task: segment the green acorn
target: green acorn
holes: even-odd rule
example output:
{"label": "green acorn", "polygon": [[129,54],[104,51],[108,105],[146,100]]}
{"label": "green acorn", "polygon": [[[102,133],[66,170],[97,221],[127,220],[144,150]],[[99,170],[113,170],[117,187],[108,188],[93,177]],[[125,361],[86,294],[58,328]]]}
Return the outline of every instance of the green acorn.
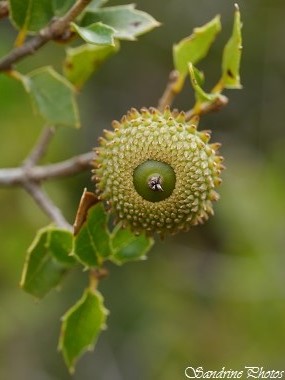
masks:
{"label": "green acorn", "polygon": [[119,220],[126,226],[130,226],[132,230],[138,233],[145,232],[149,234],[157,233],[162,236],[168,233],[175,233],[182,230],[186,231],[192,226],[207,220],[209,215],[213,214],[212,201],[218,200],[218,195],[214,189],[221,183],[220,174],[223,167],[222,163],[223,158],[217,154],[220,144],[209,144],[210,135],[208,131],[197,131],[197,123],[187,122],[184,113],[171,112],[167,107],[163,113],[153,108],[140,110],[132,109],[119,121],[113,121],[114,131],[104,131],[104,137],[99,139],[100,145],[96,150],[96,157],[94,161],[93,179],[96,184],[96,192],[100,200],[106,201]]}

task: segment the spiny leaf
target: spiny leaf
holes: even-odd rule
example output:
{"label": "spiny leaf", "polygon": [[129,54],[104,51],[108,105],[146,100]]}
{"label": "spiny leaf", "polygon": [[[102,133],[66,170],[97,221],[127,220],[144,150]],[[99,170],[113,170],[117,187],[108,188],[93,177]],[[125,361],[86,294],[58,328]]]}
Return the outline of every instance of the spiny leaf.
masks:
{"label": "spiny leaf", "polygon": [[63,317],[62,320],[61,332],[59,342],[59,349],[62,353],[67,366],[72,373],[74,370],[74,365],[77,359],[87,350],[92,350],[98,338],[99,334],[105,327],[105,323],[108,312],[103,305],[103,298],[99,292],[91,289],[87,289],[80,300],[70,309],[66,313]]}
{"label": "spiny leaf", "polygon": [[240,77],[239,73],[241,56],[242,50],[242,39],[241,30],[242,26],[239,9],[236,3],[236,9],[234,18],[234,22],[232,34],[224,49],[222,64],[222,83],[225,88],[231,88],[238,89],[242,88],[240,81]]}
{"label": "spiny leaf", "polygon": [[80,37],[88,43],[98,45],[110,46],[114,46],[115,45],[114,36],[116,31],[111,27],[102,23],[102,22],[91,23],[90,25],[85,27],[81,27],[74,23],[71,23],[72,28],[77,32]]}
{"label": "spiny leaf", "polygon": [[119,39],[130,40],[135,40],[137,36],[145,33],[160,25],[153,17],[146,13],[142,11],[136,10],[133,4],[125,5],[104,8],[96,10],[87,12],[86,13],[82,21],[82,25],[85,26],[97,22],[101,22],[115,29],[115,37]]}
{"label": "spiny leaf", "polygon": [[190,36],[183,39],[177,44],[173,46],[173,55],[174,65],[175,69],[180,73],[180,77],[177,83],[177,91],[180,91],[183,85],[186,76],[188,71],[188,63],[196,64],[198,62],[207,55],[208,52],[217,35],[221,29],[220,17],[218,14],[214,19],[209,22],[201,27],[195,28],[193,32]]}
{"label": "spiny leaf", "polygon": [[72,249],[72,241],[73,237],[70,231],[59,229],[52,226],[48,226],[38,232],[31,246],[28,251],[28,255],[24,267],[21,282],[21,287],[29,293],[39,298],[41,298],[60,283],[67,270],[76,264],[75,259],[69,256]]}
{"label": "spiny leaf", "polygon": [[105,258],[106,258],[111,254],[110,235],[107,226],[108,216],[101,201],[89,209],[87,219],[74,239],[74,244],[73,253],[79,261],[88,267],[97,267],[101,265]]}
{"label": "spiny leaf", "polygon": [[76,101],[74,88],[72,86],[64,77],[59,74],[51,67],[43,67],[32,72],[27,75],[22,77],[22,81],[33,102],[35,109],[50,125],[58,125],[78,127],[80,126],[79,115]]}
{"label": "spiny leaf", "polygon": [[78,89],[80,89],[92,74],[96,72],[103,62],[119,50],[119,45],[118,40],[114,46],[98,46],[89,44],[85,44],[74,48],[67,48],[66,58],[64,64],[64,74],[71,83]]}
{"label": "spiny leaf", "polygon": [[154,239],[147,237],[143,234],[139,235],[135,235],[132,231],[126,228],[122,228],[118,224],[114,230],[113,229],[111,242],[112,246],[112,251],[113,253],[110,259],[117,264],[122,264],[129,261],[142,260],[146,258],[146,254],[150,249],[154,243]]}

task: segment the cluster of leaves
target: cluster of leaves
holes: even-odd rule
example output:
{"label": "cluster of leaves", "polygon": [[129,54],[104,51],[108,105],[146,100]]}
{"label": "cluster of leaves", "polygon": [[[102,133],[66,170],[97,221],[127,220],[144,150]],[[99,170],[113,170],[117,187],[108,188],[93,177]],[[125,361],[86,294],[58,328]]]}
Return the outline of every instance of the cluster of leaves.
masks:
{"label": "cluster of leaves", "polygon": [[173,91],[177,93],[181,91],[187,75],[190,75],[191,83],[195,93],[196,103],[193,108],[194,114],[199,114],[204,106],[208,106],[214,103],[221,98],[221,93],[225,88],[230,89],[241,89],[240,76],[239,72],[240,68],[241,53],[242,47],[241,24],[239,8],[236,3],[233,30],[230,38],[225,46],[222,59],[222,69],[221,77],[212,90],[208,93],[202,87],[205,81],[204,73],[200,71],[194,66],[206,56],[217,35],[221,30],[221,24],[219,15],[206,24],[201,27],[195,28],[192,35],[183,39],[173,47],[173,54],[174,66],[178,73],[178,77],[173,86]]}
{"label": "cluster of leaves", "polygon": [[[137,236],[127,229],[123,229],[118,224],[111,232],[109,228],[109,217],[104,208],[103,204],[99,202],[89,209],[86,219],[79,230],[75,235],[69,230],[51,225],[40,230],[30,248],[24,268],[21,283],[22,288],[38,298],[42,298],[53,288],[59,285],[67,272],[78,266],[88,269],[91,276],[90,284],[83,294],[81,299],[63,316],[59,345],[68,368],[72,371],[76,360],[83,352],[93,346],[100,332],[105,326],[107,311],[104,307],[102,295],[97,291],[96,277],[106,261],[120,265],[130,261],[143,259],[153,244],[153,240],[143,235]],[[25,89],[30,96],[36,110],[43,118],[47,125],[80,127],[79,114],[76,101],[76,93],[105,60],[120,50],[119,40],[135,40],[137,36],[159,25],[157,21],[144,12],[136,10],[133,5],[125,5],[110,7],[102,7],[107,0],[93,0],[85,10],[70,26],[70,35],[66,42],[73,42],[74,36],[80,37],[84,42],[80,44],[66,49],[66,54],[61,73],[56,72],[52,67],[42,67],[30,73],[24,74],[13,70],[9,74],[23,83]],[[205,105],[214,104],[221,96],[221,91],[225,88],[240,88],[239,70],[241,51],[241,26],[239,10],[236,8],[233,32],[224,50],[222,61],[222,73],[221,78],[211,92],[207,93],[203,88],[204,76],[194,65],[206,56],[221,27],[219,15],[203,26],[195,29],[193,34],[174,45],[173,52],[174,68],[179,74],[171,89],[175,93],[180,92],[188,74],[195,92],[196,103],[193,109],[198,114]],[[16,44],[21,46],[27,35],[36,33],[44,27],[55,17],[59,17],[65,14],[76,0],[48,0],[24,2],[20,0],[9,0],[11,22],[19,29]]]}
{"label": "cluster of leaves", "polygon": [[97,289],[96,277],[100,274],[100,270],[106,261],[110,261],[118,265],[135,260],[143,260],[153,243],[154,240],[143,235],[137,236],[127,229],[123,229],[118,224],[111,232],[108,227],[108,216],[105,211],[103,204],[100,202],[89,209],[86,221],[75,236],[71,231],[51,225],[40,230],[30,248],[24,268],[21,281],[21,285],[23,289],[38,298],[42,298],[52,289],[59,285],[68,271],[78,266],[82,266],[90,271],[90,283],[82,297],[63,317],[59,345],[68,367],[72,372],[76,358],[93,345],[102,329],[104,329],[107,312],[103,305],[103,298]]}
{"label": "cluster of leaves", "polygon": [[[66,42],[72,42],[76,35],[84,42],[79,44],[77,38],[75,47],[67,47],[65,59],[62,68],[62,75],[49,66],[42,67],[24,75],[17,72],[9,73],[23,83],[25,89],[30,96],[36,112],[40,114],[47,124],[55,126],[67,126],[80,127],[79,113],[76,101],[76,90],[79,90],[95,71],[101,66],[104,61],[120,50],[119,40],[125,40],[134,41],[140,35],[149,31],[160,24],[147,13],[137,10],[133,4],[101,8],[108,0],[93,0],[80,16],[70,26],[70,35]],[[44,27],[55,17],[63,16],[76,0],[32,1],[25,2],[18,0],[10,0],[10,15],[11,21],[19,30],[16,45],[22,44],[27,35],[36,33]]]}

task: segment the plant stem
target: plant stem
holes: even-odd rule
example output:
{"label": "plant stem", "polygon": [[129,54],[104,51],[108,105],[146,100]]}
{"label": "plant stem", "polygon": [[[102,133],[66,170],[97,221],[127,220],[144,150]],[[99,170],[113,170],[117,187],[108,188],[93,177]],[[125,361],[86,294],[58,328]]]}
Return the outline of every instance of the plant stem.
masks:
{"label": "plant stem", "polygon": [[165,108],[167,106],[171,106],[177,94],[177,91],[174,86],[177,81],[178,77],[178,72],[174,70],[170,72],[169,79],[163,94],[161,98],[159,99],[158,106],[157,105],[158,110],[162,112]]}
{"label": "plant stem", "polygon": [[60,227],[65,229],[72,230],[72,226],[67,222],[61,212],[54,204],[48,196],[42,189],[38,183],[30,181],[25,182],[23,185],[24,189],[28,192],[38,205],[52,221],[53,221]]}
{"label": "plant stem", "polygon": [[91,162],[94,157],[95,153],[93,152],[89,152],[84,154],[73,157],[67,160],[52,164],[40,166],[24,167],[10,168],[6,168],[0,169],[0,186],[20,186],[28,180],[35,182],[39,182],[50,179],[68,176],[81,172],[86,169],[91,167]]}
{"label": "plant stem", "polygon": [[108,276],[109,273],[107,269],[105,268],[93,268],[95,269],[91,269],[89,273],[89,285],[91,289],[95,291],[97,289],[99,281],[104,278]]}
{"label": "plant stem", "polygon": [[35,165],[45,154],[48,147],[49,143],[54,135],[55,131],[56,130],[52,127],[48,127],[44,128],[38,140],[34,146],[32,150],[28,156],[25,160],[23,164],[24,168],[29,168]]}
{"label": "plant stem", "polygon": [[7,71],[12,69],[12,65],[19,61],[25,57],[34,53],[44,45],[51,40],[60,38],[68,30],[70,22],[74,20],[84,9],[90,2],[92,0],[77,0],[64,16],[53,21],[46,27],[40,30],[38,34],[34,37],[29,40],[21,46],[17,47],[12,50],[4,57],[0,61],[0,71]]}
{"label": "plant stem", "polygon": [[227,97],[223,95],[219,95],[213,102],[203,103],[198,109],[194,106],[192,109],[187,112],[186,113],[186,119],[187,121],[191,120],[194,116],[200,116],[211,112],[215,112],[218,111],[226,105],[228,104],[228,99]]}

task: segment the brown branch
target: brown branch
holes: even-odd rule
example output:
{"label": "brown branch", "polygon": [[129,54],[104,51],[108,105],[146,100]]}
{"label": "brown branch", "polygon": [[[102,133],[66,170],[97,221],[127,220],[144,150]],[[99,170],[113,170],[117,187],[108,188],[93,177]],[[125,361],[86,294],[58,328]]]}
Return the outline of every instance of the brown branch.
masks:
{"label": "brown branch", "polygon": [[0,19],[5,18],[9,15],[9,6],[8,1],[0,1]]}
{"label": "brown branch", "polygon": [[45,154],[48,146],[56,130],[52,127],[47,127],[45,128],[44,128],[38,140],[34,146],[32,150],[24,162],[23,165],[25,168],[29,168],[35,165]]}
{"label": "brown branch", "polygon": [[57,226],[65,229],[72,230],[72,226],[67,222],[61,212],[54,204],[47,195],[42,189],[38,183],[30,181],[25,182],[23,185],[24,189],[28,192],[38,205],[46,214],[51,220],[57,224]]}
{"label": "brown branch", "polygon": [[170,72],[169,79],[163,94],[158,103],[158,107],[157,107],[159,111],[163,111],[164,110],[166,106],[171,106],[177,94],[177,90],[175,88],[175,84],[177,83],[178,75],[178,71],[174,70]]}
{"label": "brown branch", "polygon": [[228,104],[228,98],[225,96],[220,94],[213,102],[203,103],[200,108],[196,111],[195,107],[187,112],[186,113],[186,120],[188,121],[194,117],[196,116],[200,116],[211,112],[214,112],[218,111],[226,105]]}
{"label": "brown branch", "polygon": [[0,61],[0,71],[7,71],[12,69],[12,65],[27,56],[32,54],[39,49],[49,41],[51,40],[60,38],[66,32],[69,27],[70,22],[74,20],[84,9],[90,2],[92,0],[77,0],[76,2],[65,15],[58,19],[54,20],[46,27],[40,30],[38,34],[19,47],[17,47],[12,50],[4,57]]}
{"label": "brown branch", "polygon": [[94,157],[95,153],[93,152],[89,152],[58,163],[40,166],[26,167],[10,168],[0,169],[0,186],[21,186],[28,181],[35,182],[39,182],[53,178],[56,178],[68,176],[78,173],[88,168],[91,168],[91,162]]}

